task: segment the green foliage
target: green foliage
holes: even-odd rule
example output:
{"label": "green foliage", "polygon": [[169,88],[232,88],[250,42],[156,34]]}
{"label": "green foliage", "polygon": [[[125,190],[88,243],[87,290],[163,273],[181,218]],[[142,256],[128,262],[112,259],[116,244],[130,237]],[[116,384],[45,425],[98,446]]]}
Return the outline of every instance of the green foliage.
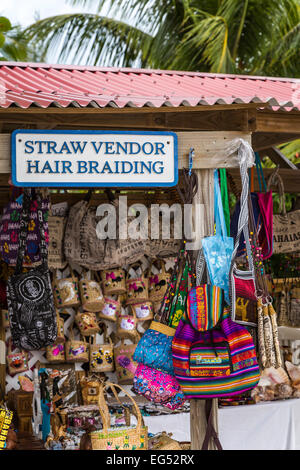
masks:
{"label": "green foliage", "polygon": [[33,42],[29,47],[28,41],[23,32],[20,25],[12,26],[10,21],[4,17],[0,17],[0,61],[32,61],[36,60],[38,61],[43,59],[43,55],[37,52],[38,48],[33,47],[38,45]]}
{"label": "green foliage", "polygon": [[[69,0],[70,5],[96,9],[96,14],[59,15],[39,21],[29,27],[24,34],[31,40],[42,41],[43,52],[57,51],[57,60],[75,63],[85,62],[91,65],[140,66],[152,68],[190,70],[197,71],[286,76],[300,77],[300,63],[298,55],[300,43],[300,0],[131,0]],[[101,15],[104,7],[109,9],[109,18]]]}

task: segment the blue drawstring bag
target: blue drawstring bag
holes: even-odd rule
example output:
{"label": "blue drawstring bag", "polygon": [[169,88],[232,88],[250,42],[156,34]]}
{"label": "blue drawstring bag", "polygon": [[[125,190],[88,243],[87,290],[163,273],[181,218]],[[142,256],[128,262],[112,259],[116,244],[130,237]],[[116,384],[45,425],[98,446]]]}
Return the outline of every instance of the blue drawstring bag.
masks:
{"label": "blue drawstring bag", "polygon": [[229,294],[229,274],[234,244],[233,238],[228,236],[227,233],[219,183],[218,170],[214,170],[214,208],[216,231],[215,235],[213,236],[203,238],[202,242],[203,252],[205,259],[210,279],[212,284],[221,288],[224,290],[225,299],[229,306],[230,303]]}

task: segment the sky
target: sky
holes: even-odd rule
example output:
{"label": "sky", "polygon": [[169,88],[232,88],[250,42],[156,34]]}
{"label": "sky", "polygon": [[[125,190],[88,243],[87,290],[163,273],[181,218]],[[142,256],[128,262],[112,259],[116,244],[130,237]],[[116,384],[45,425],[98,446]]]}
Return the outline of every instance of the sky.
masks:
{"label": "sky", "polygon": [[74,7],[63,0],[0,0],[0,16],[5,16],[9,18],[12,24],[19,23],[23,26],[27,26],[34,22],[35,16],[35,12],[39,12],[41,19],[51,16],[62,14],[87,11],[94,12],[95,8]]}

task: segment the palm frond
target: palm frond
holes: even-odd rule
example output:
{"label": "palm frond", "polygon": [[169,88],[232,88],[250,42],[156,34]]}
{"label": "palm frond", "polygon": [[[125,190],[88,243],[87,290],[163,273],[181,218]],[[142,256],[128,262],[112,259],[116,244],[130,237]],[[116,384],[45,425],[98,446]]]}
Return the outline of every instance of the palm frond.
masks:
{"label": "palm frond", "polygon": [[84,61],[92,65],[107,65],[130,66],[138,59],[142,60],[143,56],[147,54],[152,39],[151,36],[140,30],[123,22],[114,20],[109,18],[91,14],[74,14],[55,16],[41,20],[30,26],[24,32],[26,38],[30,41],[39,40],[43,40],[43,53],[48,54],[50,50],[55,50],[57,61],[67,61],[70,63],[81,63]]}

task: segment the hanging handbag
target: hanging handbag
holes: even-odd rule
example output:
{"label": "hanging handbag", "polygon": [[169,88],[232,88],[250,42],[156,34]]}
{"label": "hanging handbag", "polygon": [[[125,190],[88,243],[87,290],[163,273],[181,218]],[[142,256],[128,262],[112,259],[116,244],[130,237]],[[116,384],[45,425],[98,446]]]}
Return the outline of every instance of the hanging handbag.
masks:
{"label": "hanging handbag", "polygon": [[65,342],[64,327],[64,321],[62,317],[60,315],[58,309],[56,312],[57,331],[57,333],[56,344]]}
{"label": "hanging handbag", "polygon": [[121,311],[121,304],[119,300],[116,300],[106,297],[104,299],[104,305],[100,312],[98,314],[99,318],[105,320],[111,321],[112,322],[116,322],[117,318]]}
{"label": "hanging handbag", "polygon": [[116,374],[118,383],[124,385],[128,385],[132,384],[136,368],[138,364],[133,360],[133,355],[137,345],[135,344],[126,344],[123,337],[119,346],[114,346],[114,357]]}
{"label": "hanging handbag", "polygon": [[169,281],[170,283],[171,275],[165,271],[165,263],[161,260],[159,260],[161,267],[161,271],[156,274],[152,274],[151,270],[153,263],[150,266],[148,271],[149,283],[149,300],[154,303],[160,303],[163,299],[167,290]]}
{"label": "hanging handbag", "polygon": [[134,264],[129,267],[125,282],[126,284],[126,294],[127,292],[126,304],[132,304],[140,302],[146,302],[148,299],[148,279],[143,276],[143,271],[140,277],[129,278],[129,272],[131,268],[138,266],[142,270],[140,264]]}
{"label": "hanging handbag", "polygon": [[114,268],[116,269],[101,271],[102,288],[105,296],[120,295],[126,292],[125,277],[125,271],[120,268]]}
{"label": "hanging handbag", "polygon": [[13,342],[15,346],[27,350],[37,350],[55,342],[57,335],[56,315],[53,298],[50,277],[47,265],[47,248],[45,240],[45,235],[43,223],[43,214],[41,208],[41,199],[38,194],[38,219],[39,223],[41,244],[40,249],[42,260],[42,264],[32,269],[26,273],[22,273],[22,268],[25,250],[28,227],[30,203],[30,198],[27,190],[24,194],[22,216],[21,214],[18,258],[14,274],[8,279],[7,288],[7,296],[10,325]]}
{"label": "hanging handbag", "polygon": [[73,271],[71,267],[69,266],[70,273],[70,277],[66,278],[58,279],[57,274],[53,281],[53,293],[55,305],[58,309],[75,307],[79,307],[80,303],[79,293],[78,288],[78,280],[75,276]]}
{"label": "hanging handbag", "polygon": [[277,170],[270,177],[268,184],[268,189],[274,184],[276,184],[279,190],[280,204],[281,204],[280,213],[273,216],[273,253],[292,253],[300,250],[300,239],[299,235],[300,231],[300,210],[290,212],[286,212],[284,187],[283,182]]}
{"label": "hanging handbag", "polygon": [[61,343],[56,344],[50,345],[46,347],[46,358],[49,363],[60,363],[65,361],[65,344]]}
{"label": "hanging handbag", "polygon": [[63,244],[66,219],[65,217],[49,215],[48,220],[49,239],[48,254],[48,261],[49,269],[64,269],[67,264],[64,254]]}
{"label": "hanging handbag", "polygon": [[216,232],[214,236],[206,237],[202,239],[202,245],[207,267],[212,284],[221,288],[224,290],[225,299],[228,305],[230,303],[229,294],[229,274],[234,243],[232,237],[228,237],[225,222],[220,189],[219,182],[218,170],[214,170],[214,212],[216,227]]}
{"label": "hanging handbag", "polygon": [[104,344],[96,344],[96,336],[90,337],[90,343],[89,347],[90,353],[90,372],[112,372],[114,369],[114,363],[113,344],[111,338],[107,334],[107,326],[103,323],[102,325],[104,329]]}
{"label": "hanging handbag", "polygon": [[75,321],[78,328],[82,336],[88,336],[93,335],[99,332],[100,329],[98,323],[96,316],[96,314],[92,312],[84,312],[82,313],[77,311],[76,315],[75,316]]}
{"label": "hanging handbag", "polygon": [[[48,245],[48,222],[49,198],[44,198],[38,202],[38,197],[36,191],[32,190],[32,197],[28,211],[27,217],[28,223],[28,229],[25,241],[25,247],[23,259],[23,266],[30,267],[35,266],[43,261],[40,249],[41,243],[38,214],[38,207],[39,205],[40,215],[42,219],[46,245]],[[14,198],[15,187],[14,189],[13,196],[8,205],[4,208],[0,226],[0,253],[2,258],[8,265],[15,266],[17,262],[19,243],[20,224],[22,215],[22,203],[24,196],[22,193],[15,201]]]}
{"label": "hanging handbag", "polygon": [[125,338],[129,339],[134,340],[136,339],[138,335],[137,330],[137,320],[135,315],[135,311],[131,306],[131,314],[119,314],[117,320],[117,326],[116,333],[119,338]]}
{"label": "hanging handbag", "polygon": [[89,362],[89,345],[87,339],[83,336],[82,340],[75,340],[74,337],[73,326],[71,326],[69,332],[69,339],[66,343],[65,348],[65,356],[67,362]]}
{"label": "hanging handbag", "polygon": [[[80,294],[83,310],[94,312],[100,312],[104,306],[104,299],[99,281],[97,277],[97,273],[91,272],[89,280],[86,273],[83,278],[79,282],[79,286]],[[94,279],[94,275],[95,276],[97,280]]]}
{"label": "hanging handbag", "polygon": [[19,374],[25,372],[29,370],[28,360],[28,356],[27,352],[20,350],[20,352],[15,352],[17,351],[12,352],[12,343],[11,339],[9,339],[8,344],[8,350],[6,359],[7,363],[8,372],[10,376],[13,376],[19,373]]}
{"label": "hanging handbag", "polygon": [[153,318],[153,307],[151,302],[150,301],[146,301],[144,302],[140,302],[132,304],[131,305],[136,317],[136,321],[138,322],[142,322],[150,320],[154,319]]}
{"label": "hanging handbag", "polygon": [[[103,429],[99,431],[94,431],[90,433],[93,450],[148,450],[148,428],[144,426],[142,416],[139,408],[134,400],[128,392],[124,390],[121,386],[108,382],[105,384],[100,384],[99,410],[102,418]],[[134,426],[123,426],[111,427],[109,410],[104,395],[104,390],[109,387],[113,392],[115,397],[118,397],[115,387],[119,389],[129,398],[133,405],[137,419],[137,424]]]}
{"label": "hanging handbag", "polygon": [[139,363],[134,374],[133,387],[134,392],[145,397],[148,400],[152,402],[166,407],[172,410],[174,410],[182,406],[185,401],[185,397],[175,377],[169,374],[149,367]]}

